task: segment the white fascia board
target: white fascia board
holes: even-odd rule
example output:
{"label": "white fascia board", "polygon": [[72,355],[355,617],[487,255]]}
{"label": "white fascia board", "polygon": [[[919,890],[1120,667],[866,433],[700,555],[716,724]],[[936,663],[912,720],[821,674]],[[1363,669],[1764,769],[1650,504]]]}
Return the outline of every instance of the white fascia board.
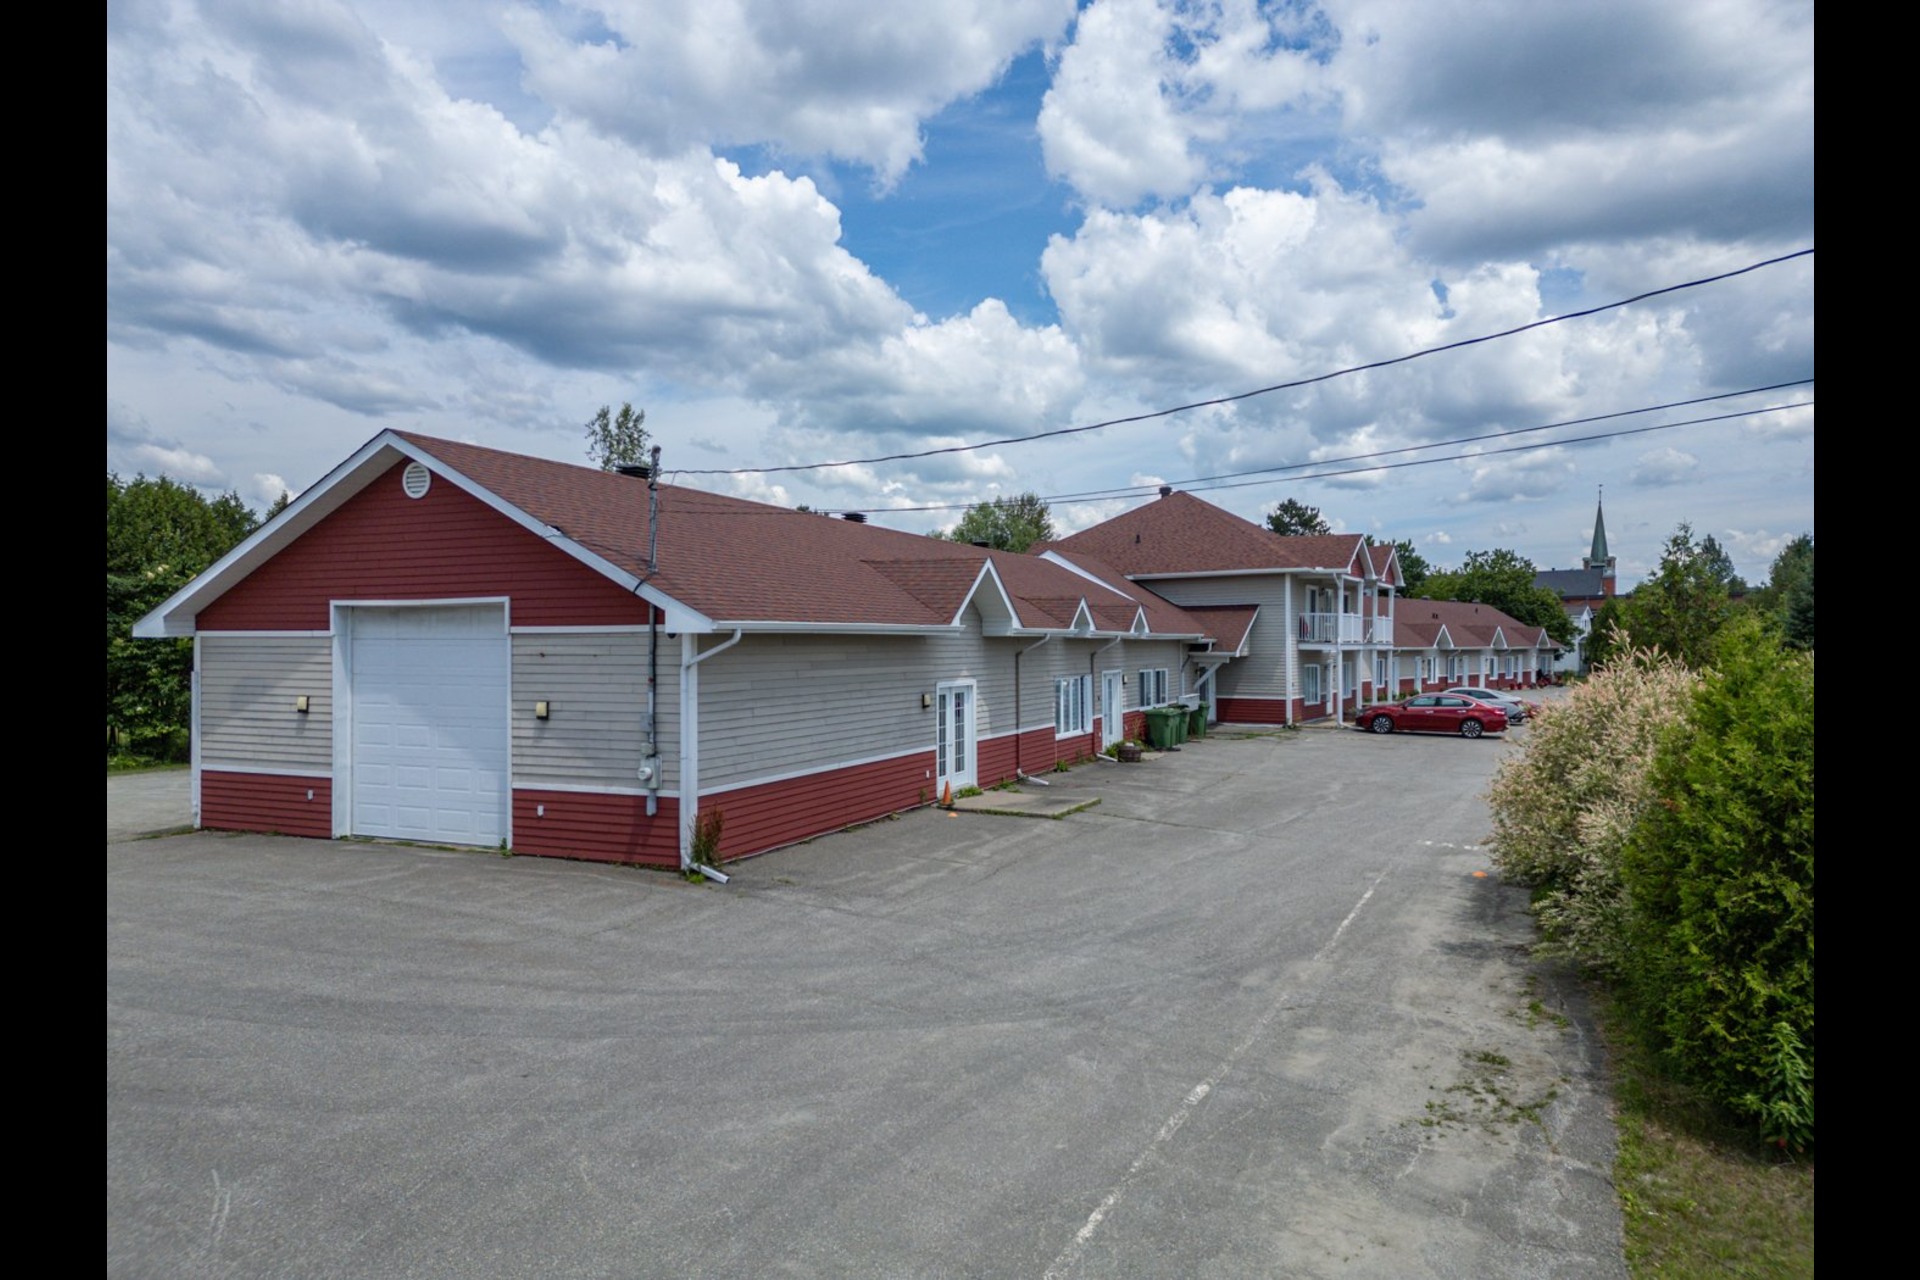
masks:
{"label": "white fascia board", "polygon": [[720,620],[708,624],[712,630],[723,632],[738,631],[747,633],[916,635],[929,634],[949,634],[960,628],[955,624],[936,624],[834,623],[767,620]]}
{"label": "white fascia board", "polygon": [[658,609],[665,615],[662,625],[670,631],[705,634],[716,629],[712,620],[642,581],[639,577],[585,547],[554,527],[533,517],[418,446],[395,435],[390,443],[402,453],[445,478],[476,499]]}
{"label": "white fascia board", "polygon": [[1510,647],[1504,636],[1504,630],[1497,625],[1491,639],[1490,647],[1494,649],[1506,649]]}
{"label": "white fascia board", "polygon": [[1078,603],[1068,629],[1071,633],[1091,635],[1096,629],[1095,623],[1084,597],[1082,597]]}
{"label": "white fascia board", "polygon": [[1038,558],[1053,564],[1119,595],[1131,597],[1129,593],[1119,586],[1106,580],[1079,566],[1052,550],[1040,554]]}
{"label": "white fascia board", "polygon": [[1266,568],[1133,574],[1127,575],[1129,581],[1178,580],[1196,578],[1260,577],[1305,573],[1320,573],[1335,574],[1343,571],[1335,569],[1313,569],[1270,567]]}
{"label": "white fascia board", "polygon": [[[390,431],[382,431],[213,564],[133,625],[132,635],[137,638],[168,638],[194,635],[194,615],[285,546],[372,482],[387,464],[379,455],[399,443]],[[380,466],[369,466],[378,459]]]}
{"label": "white fascia board", "polygon": [[370,484],[393,464],[389,452],[420,463],[493,509],[653,605],[666,614],[665,625],[675,631],[704,632],[714,629],[711,621],[595,553],[504,500],[423,449],[388,429],[373,437],[276,516],[134,625],[133,635],[139,639],[194,635],[194,616],[272,556]]}
{"label": "white fascia board", "polygon": [[[1012,629],[1020,629],[1019,616],[990,558],[985,558],[974,583],[963,599],[950,623],[952,627],[964,626],[964,615],[969,605],[977,605],[984,585],[991,584],[992,592],[984,597],[985,607],[979,608],[984,622],[990,628],[997,621]],[[1009,634],[1008,630],[988,631],[989,634]]]}
{"label": "white fascia board", "polygon": [[1442,648],[1449,649],[1457,648],[1447,627],[1443,624],[1436,636],[1432,647],[1437,650]]}

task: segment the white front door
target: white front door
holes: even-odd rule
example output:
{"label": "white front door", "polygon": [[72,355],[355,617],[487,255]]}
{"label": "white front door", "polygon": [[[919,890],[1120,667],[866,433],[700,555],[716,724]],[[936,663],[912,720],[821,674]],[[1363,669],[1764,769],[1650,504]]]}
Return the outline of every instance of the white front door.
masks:
{"label": "white front door", "polygon": [[1123,703],[1124,683],[1122,671],[1115,670],[1102,673],[1101,711],[1102,715],[1102,748],[1121,742],[1124,735],[1124,716]]}
{"label": "white front door", "polygon": [[955,791],[977,784],[977,765],[975,754],[975,682],[965,681],[937,685],[936,706],[938,720],[936,750],[936,793],[944,798],[947,786],[951,785]]}

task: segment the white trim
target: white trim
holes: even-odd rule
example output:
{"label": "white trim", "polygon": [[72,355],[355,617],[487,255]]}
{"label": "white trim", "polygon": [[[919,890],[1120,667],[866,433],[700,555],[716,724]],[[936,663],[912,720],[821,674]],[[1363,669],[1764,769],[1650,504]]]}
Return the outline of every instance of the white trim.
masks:
{"label": "white trim", "polygon": [[975,606],[975,599],[984,583],[991,581],[1003,614],[996,615],[987,608],[979,608],[983,635],[1004,635],[1022,625],[1017,609],[994,567],[992,558],[983,556],[982,569],[965,595],[948,625],[952,628],[965,627],[965,613],[969,606]]}
{"label": "white trim", "polygon": [[504,729],[506,736],[506,802],[502,826],[508,848],[513,844],[514,745],[512,739],[512,702],[511,601],[507,596],[395,600],[329,600],[329,617],[332,642],[332,769],[329,775],[334,781],[332,800],[333,835],[337,838],[352,834],[353,758],[352,618],[341,611],[359,608],[410,608],[500,606],[502,622],[501,638],[508,642]]}
{"label": "white trim", "polygon": [[647,634],[650,628],[648,623],[630,624],[538,625],[515,625],[508,628],[511,635],[566,634]]}
{"label": "white trim", "polygon": [[1052,550],[1041,553],[1038,558],[1050,562],[1129,600],[1133,599],[1129,593],[1114,584],[1071,562],[1064,556]]}
{"label": "white trim", "polygon": [[663,788],[650,793],[646,787],[614,784],[521,782],[516,781],[512,789],[516,792],[528,792],[537,791],[576,794],[600,794],[639,798],[653,794],[677,799],[679,794],[678,788]]}
{"label": "white trim", "polygon": [[1253,577],[1279,575],[1315,574],[1339,577],[1348,575],[1344,567],[1275,566],[1265,568],[1128,574],[1128,580],[1134,582],[1193,578]]}
{"label": "white trim", "polygon": [[201,680],[202,651],[200,635],[193,637],[192,662],[190,673],[190,722],[189,726],[190,804],[193,826],[197,829],[201,826],[203,757],[202,752]]}
{"label": "white trim", "polygon": [[[905,624],[793,622],[754,620],[720,620],[714,622],[710,633],[738,631],[750,633],[884,634],[946,634],[965,629],[964,624]],[[661,629],[670,631],[678,629],[663,623]]]}
{"label": "white trim", "polygon": [[[1090,672],[1054,677],[1055,710],[1054,731],[1056,741],[1092,734],[1095,723],[1093,677]],[[1064,731],[1061,727],[1061,699],[1064,685],[1071,685],[1075,693],[1067,695],[1070,703],[1077,694],[1080,705],[1081,718]]]}
{"label": "white trim", "polygon": [[273,766],[263,766],[241,763],[212,762],[202,765],[203,771],[222,774],[237,773],[306,778],[331,779],[333,775],[326,770],[312,770]]}
{"label": "white trim", "polygon": [[[937,745],[929,747],[910,748],[776,774],[760,775],[750,779],[702,789],[698,794],[704,797],[826,773],[915,756],[937,754]],[[975,737],[976,745],[1053,727],[1048,723],[1032,725],[1023,730],[1015,730]],[[525,789],[604,791],[611,789],[585,786],[564,788],[530,783]],[[664,791],[660,794],[679,794]]]}
{"label": "white trim", "polygon": [[[417,608],[466,607],[489,605],[509,606],[509,597],[504,595],[489,596],[400,599],[336,599],[328,601],[331,607],[362,608]],[[509,624],[503,626],[502,634],[509,634],[512,628]]]}
{"label": "white trim", "polygon": [[285,545],[303,535],[347,501],[392,471],[393,463],[386,456],[389,452],[422,464],[490,508],[664,612],[667,629],[681,632],[714,630],[709,619],[491,492],[426,450],[388,429],[379,433],[305,491],[287,507],[135,624],[133,634],[141,639],[192,635],[196,613],[265,563]]}
{"label": "white trim", "polygon": [[[935,707],[936,711],[934,783],[936,791],[944,785],[951,786],[957,781],[961,788],[980,785],[979,755],[980,739],[977,731],[978,719],[978,681],[973,678],[959,678],[935,683]],[[949,697],[965,690],[965,737],[967,753],[965,766],[954,766],[954,742],[950,739],[944,773],[940,753],[941,736],[946,730]]]}
{"label": "white trim", "polygon": [[250,639],[250,638],[324,638],[333,635],[332,631],[327,629],[299,630],[235,630],[229,629],[213,630],[195,629],[195,637]]}
{"label": "white trim", "polygon": [[879,754],[846,761],[837,761],[824,766],[809,767],[777,774],[763,775],[739,782],[732,782],[701,790],[700,796],[713,796],[757,786],[770,785],[810,776],[916,756],[935,755],[937,747],[921,747]]}
{"label": "white trim", "polygon": [[680,866],[683,872],[693,865],[692,853],[694,829],[699,810],[699,664],[739,644],[745,633],[736,627],[728,639],[703,652],[699,650],[698,636],[690,631],[681,634],[680,695],[678,735],[679,795],[684,797],[678,812]]}

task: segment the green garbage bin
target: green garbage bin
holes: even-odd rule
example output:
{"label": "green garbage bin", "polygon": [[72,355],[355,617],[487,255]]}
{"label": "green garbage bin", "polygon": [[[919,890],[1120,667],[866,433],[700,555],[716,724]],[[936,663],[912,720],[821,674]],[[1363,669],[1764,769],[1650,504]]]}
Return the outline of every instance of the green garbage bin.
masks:
{"label": "green garbage bin", "polygon": [[1187,722],[1188,736],[1195,739],[1204,738],[1206,729],[1206,721],[1209,710],[1209,704],[1203,701],[1196,706],[1188,713]]}
{"label": "green garbage bin", "polygon": [[1157,750],[1166,750],[1177,744],[1177,731],[1175,725],[1184,716],[1181,708],[1158,707],[1147,709],[1145,713],[1152,744]]}
{"label": "green garbage bin", "polygon": [[1187,711],[1183,705],[1174,705],[1168,708],[1172,715],[1172,722],[1174,741],[1176,745],[1184,744],[1188,737]]}

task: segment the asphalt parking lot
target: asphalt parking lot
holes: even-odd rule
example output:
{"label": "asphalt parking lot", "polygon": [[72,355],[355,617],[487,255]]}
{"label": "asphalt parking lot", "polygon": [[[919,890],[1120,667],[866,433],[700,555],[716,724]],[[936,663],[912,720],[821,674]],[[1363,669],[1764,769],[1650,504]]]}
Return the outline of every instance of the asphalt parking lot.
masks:
{"label": "asphalt parking lot", "polygon": [[1624,1277],[1603,1068],[1577,988],[1527,959],[1524,895],[1486,876],[1484,785],[1507,741],[1309,731],[1202,743],[1148,766],[1088,765],[1056,780],[1101,804],[1059,821],[924,811],[748,861],[725,888],[644,872],[473,852],[220,834],[108,840],[107,1267],[118,1276],[1131,1276]]}

